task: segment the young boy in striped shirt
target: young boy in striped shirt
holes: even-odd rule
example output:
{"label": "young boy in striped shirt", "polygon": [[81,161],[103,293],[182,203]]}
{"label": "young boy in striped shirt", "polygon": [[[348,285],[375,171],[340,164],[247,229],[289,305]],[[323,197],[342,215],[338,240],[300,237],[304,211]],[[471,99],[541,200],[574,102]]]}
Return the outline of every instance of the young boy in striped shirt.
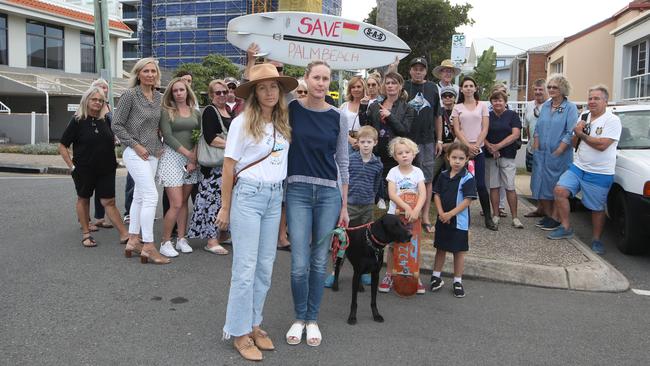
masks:
{"label": "young boy in striped shirt", "polygon": [[[378,142],[378,134],[376,129],[370,126],[362,126],[358,132],[358,150],[351,150],[349,160],[348,212],[350,220],[348,225],[351,227],[362,225],[373,221],[374,217],[375,198],[379,189],[380,184],[382,177],[383,165],[380,159],[372,153],[374,148]],[[370,285],[370,274],[363,274],[361,279],[364,285]],[[333,272],[325,281],[325,287],[331,287],[334,280]]]}

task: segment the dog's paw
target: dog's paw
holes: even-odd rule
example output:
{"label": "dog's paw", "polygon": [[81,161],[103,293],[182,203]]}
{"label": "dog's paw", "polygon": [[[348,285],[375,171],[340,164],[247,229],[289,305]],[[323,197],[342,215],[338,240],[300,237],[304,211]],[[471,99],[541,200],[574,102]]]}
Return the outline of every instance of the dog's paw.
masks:
{"label": "dog's paw", "polygon": [[348,318],[347,323],[350,325],[354,325],[358,322],[357,321],[356,317],[352,317],[352,316]]}
{"label": "dog's paw", "polygon": [[373,320],[377,322],[384,322],[384,320],[383,316],[382,316],[378,314],[373,316]]}

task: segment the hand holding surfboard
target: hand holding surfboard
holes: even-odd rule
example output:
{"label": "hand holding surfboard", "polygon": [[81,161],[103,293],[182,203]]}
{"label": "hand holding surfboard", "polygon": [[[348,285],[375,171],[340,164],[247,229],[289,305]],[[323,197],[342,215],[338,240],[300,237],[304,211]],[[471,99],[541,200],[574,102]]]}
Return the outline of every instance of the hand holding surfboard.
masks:
{"label": "hand holding surfboard", "polygon": [[227,38],[230,43],[243,50],[247,50],[248,57],[252,57],[248,46],[254,43],[259,46],[254,56],[265,56],[273,60],[303,67],[313,60],[324,60],[334,69],[363,69],[384,66],[394,61],[396,57],[401,59],[407,56],[411,51],[407,44],[395,35],[379,27],[366,23],[323,14],[298,12],[270,12],[246,15],[235,18],[228,23]]}

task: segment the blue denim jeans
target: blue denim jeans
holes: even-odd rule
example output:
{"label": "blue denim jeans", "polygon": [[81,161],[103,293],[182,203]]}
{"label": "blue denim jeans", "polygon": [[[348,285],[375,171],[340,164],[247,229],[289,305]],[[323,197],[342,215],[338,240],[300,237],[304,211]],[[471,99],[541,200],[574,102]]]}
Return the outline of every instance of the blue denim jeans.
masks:
{"label": "blue denim jeans", "polygon": [[336,226],[341,210],[341,196],[339,188],[303,183],[289,183],[287,189],[287,223],[291,245],[292,262],[291,269],[291,285],[294,303],[295,316],[296,320],[313,321],[318,319],[320,306],[324,289],[324,283],[327,272],[328,252],[331,242],[331,234],[326,237]]}
{"label": "blue denim jeans", "polygon": [[232,203],[230,213],[230,228],[233,246],[233,256],[231,280],[225,324],[223,330],[223,338],[227,339],[233,336],[237,337],[250,333],[253,326],[259,326],[263,319],[262,312],[266,296],[271,284],[272,273],[275,257],[281,212],[282,196],[282,182],[272,183],[264,183],[240,178],[233,190]]}

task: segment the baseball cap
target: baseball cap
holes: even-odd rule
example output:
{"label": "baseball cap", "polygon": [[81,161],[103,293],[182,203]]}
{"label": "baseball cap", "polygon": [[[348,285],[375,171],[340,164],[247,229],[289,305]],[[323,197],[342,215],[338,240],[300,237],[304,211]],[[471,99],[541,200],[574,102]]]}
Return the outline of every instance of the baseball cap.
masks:
{"label": "baseball cap", "polygon": [[421,64],[422,65],[426,68],[428,68],[428,65],[426,59],[423,57],[416,57],[410,61],[410,65],[411,67],[417,64]]}
{"label": "baseball cap", "polygon": [[440,95],[448,94],[452,94],[455,96],[459,95],[457,93],[457,92],[453,86],[443,86],[440,90]]}
{"label": "baseball cap", "polygon": [[233,84],[236,86],[239,86],[239,84],[238,80],[233,77],[226,77],[224,80],[224,81],[226,85]]}

